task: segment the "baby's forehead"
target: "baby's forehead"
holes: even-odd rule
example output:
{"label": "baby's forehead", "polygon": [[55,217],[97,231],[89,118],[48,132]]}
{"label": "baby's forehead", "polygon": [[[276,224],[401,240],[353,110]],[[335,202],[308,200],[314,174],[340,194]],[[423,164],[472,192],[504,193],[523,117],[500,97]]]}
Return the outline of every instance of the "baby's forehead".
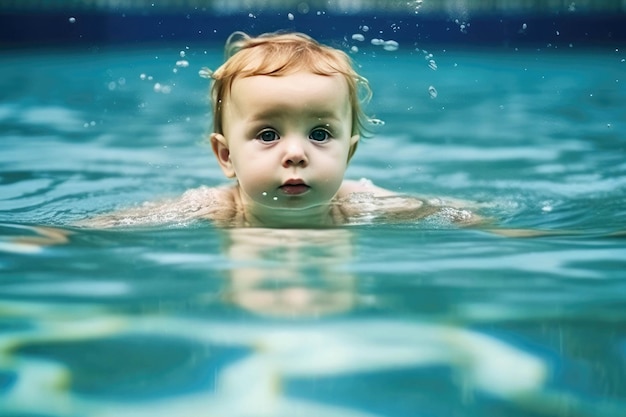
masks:
{"label": "baby's forehead", "polygon": [[313,97],[319,94],[324,94],[335,97],[349,99],[350,95],[350,85],[342,74],[338,73],[324,74],[320,74],[309,71],[298,71],[279,75],[255,74],[245,75],[234,77],[226,94],[236,98],[245,100],[248,96],[263,93],[269,94],[274,93],[289,95],[297,95],[303,97]]}
{"label": "baby's forehead", "polygon": [[309,72],[298,72],[279,76],[259,75],[241,77],[233,82],[229,97],[225,97],[224,106],[239,114],[249,116],[253,115],[258,117],[273,115],[278,116],[282,113],[292,115],[305,115],[310,118],[314,114],[322,114],[337,118],[348,117],[351,112],[351,101],[347,82],[342,75],[336,74],[329,76],[316,74]]}

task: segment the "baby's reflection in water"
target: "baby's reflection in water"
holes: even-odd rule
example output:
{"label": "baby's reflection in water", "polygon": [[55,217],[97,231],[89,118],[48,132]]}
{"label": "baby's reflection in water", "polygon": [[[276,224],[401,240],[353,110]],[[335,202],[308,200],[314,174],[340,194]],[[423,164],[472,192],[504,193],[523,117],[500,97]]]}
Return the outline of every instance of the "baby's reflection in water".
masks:
{"label": "baby's reflection in water", "polygon": [[225,230],[225,253],[232,262],[228,270],[228,283],[225,294],[227,301],[246,310],[263,315],[277,317],[314,317],[345,312],[351,310],[357,303],[357,278],[349,272],[348,265],[353,257],[352,233],[345,229],[277,229],[239,228]]}

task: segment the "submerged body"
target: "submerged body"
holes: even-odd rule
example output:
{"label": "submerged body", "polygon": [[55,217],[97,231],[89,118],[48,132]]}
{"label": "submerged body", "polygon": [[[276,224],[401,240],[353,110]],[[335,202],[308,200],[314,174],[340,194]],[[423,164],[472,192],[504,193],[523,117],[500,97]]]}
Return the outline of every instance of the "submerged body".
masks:
{"label": "submerged body", "polygon": [[[443,201],[439,199],[423,199],[391,193],[374,185],[366,179],[358,181],[344,181],[341,190],[329,204],[323,207],[326,211],[323,223],[295,224],[291,227],[323,227],[362,224],[377,222],[389,223],[400,222],[408,222],[426,218],[436,218],[438,222],[471,225],[481,221],[480,217],[465,208],[461,208],[457,202]],[[247,227],[268,226],[259,223],[257,219],[248,215],[238,187],[234,186],[227,187],[201,187],[189,190],[177,198],[154,202],[147,202],[139,206],[96,217],[79,223],[79,226],[98,228],[159,225],[160,224],[185,224],[196,221],[208,220],[220,227]],[[290,227],[284,221],[282,227]],[[284,213],[284,209],[275,213]]]}

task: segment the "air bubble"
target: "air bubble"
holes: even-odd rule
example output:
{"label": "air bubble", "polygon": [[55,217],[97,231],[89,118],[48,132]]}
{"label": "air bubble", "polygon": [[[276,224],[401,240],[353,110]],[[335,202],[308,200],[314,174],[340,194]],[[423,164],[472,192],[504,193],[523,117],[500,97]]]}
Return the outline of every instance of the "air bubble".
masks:
{"label": "air bubble", "polygon": [[141,73],[143,74],[139,74],[141,75],[139,76],[141,80],[145,80],[147,79],[147,75],[145,73]]}
{"label": "air bubble", "polygon": [[397,42],[393,40],[389,40],[384,42],[383,49],[387,51],[394,51],[398,50],[399,46],[398,42]]}
{"label": "air bubble", "polygon": [[360,34],[353,34],[352,37],[353,40],[359,41],[361,42],[365,40],[365,39],[364,35]]}
{"label": "air bubble", "polygon": [[371,44],[375,46],[379,46],[384,45],[385,41],[382,39],[374,38],[371,40]]}
{"label": "air bubble", "polygon": [[293,21],[295,17],[294,16],[292,13],[288,13],[288,15],[287,16],[290,21]]}
{"label": "air bubble", "polygon": [[76,23],[76,19],[75,17],[71,17],[68,19],[69,23],[73,24]]}
{"label": "air bubble", "polygon": [[374,118],[372,118],[367,121],[372,125],[377,126],[384,126],[385,124],[385,122],[383,120]]}
{"label": "air bubble", "polygon": [[276,201],[278,200],[278,197],[274,196],[276,197],[273,197],[273,200]]}
{"label": "air bubble", "polygon": [[185,68],[189,66],[189,62],[186,60],[180,60],[176,62],[176,66],[181,68]]}
{"label": "air bubble", "polygon": [[182,58],[184,58],[186,56],[186,52],[182,50],[179,52],[179,56]]}
{"label": "air bubble", "polygon": [[154,84],[153,88],[154,92],[166,94],[169,94],[171,91],[171,86],[161,84],[157,82],[157,83]]}
{"label": "air bubble", "polygon": [[352,53],[356,53],[359,52],[359,48],[356,46],[352,46],[350,49],[350,50]]}
{"label": "air bubble", "polygon": [[428,64],[429,68],[433,70],[437,70],[437,65],[435,61],[431,59]]}
{"label": "air bubble", "polygon": [[212,72],[209,68],[203,67],[198,71],[198,75],[203,78],[207,79],[211,79],[212,73]]}
{"label": "air bubble", "polygon": [[435,87],[431,85],[430,87],[429,85],[428,91],[430,98],[433,99],[437,98],[438,94],[438,93]]}

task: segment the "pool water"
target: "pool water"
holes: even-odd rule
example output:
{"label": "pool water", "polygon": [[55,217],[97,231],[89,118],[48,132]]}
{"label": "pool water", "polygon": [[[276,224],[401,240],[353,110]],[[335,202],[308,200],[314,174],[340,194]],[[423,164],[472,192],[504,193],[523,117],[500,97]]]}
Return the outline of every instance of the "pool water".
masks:
{"label": "pool water", "polygon": [[400,224],[362,224],[327,230],[218,229],[207,223],[164,217],[162,225],[116,230],[92,230],[71,226],[84,218],[180,194],[191,188],[225,183],[204,138],[209,129],[208,82],[197,75],[202,66],[217,67],[222,56],[219,45],[172,45],[155,48],[23,51],[2,54],[0,74],[0,348],[0,411],[8,417],[131,416],[412,416],[626,416],[626,89],[624,52],[611,47],[474,50],[433,45],[401,46],[396,52],[364,47],[354,56],[375,91],[368,112],[386,123],[360,146],[347,174],[402,193],[459,198],[482,203],[482,213],[502,228],[547,231],[538,237],[516,238],[427,220]]}

